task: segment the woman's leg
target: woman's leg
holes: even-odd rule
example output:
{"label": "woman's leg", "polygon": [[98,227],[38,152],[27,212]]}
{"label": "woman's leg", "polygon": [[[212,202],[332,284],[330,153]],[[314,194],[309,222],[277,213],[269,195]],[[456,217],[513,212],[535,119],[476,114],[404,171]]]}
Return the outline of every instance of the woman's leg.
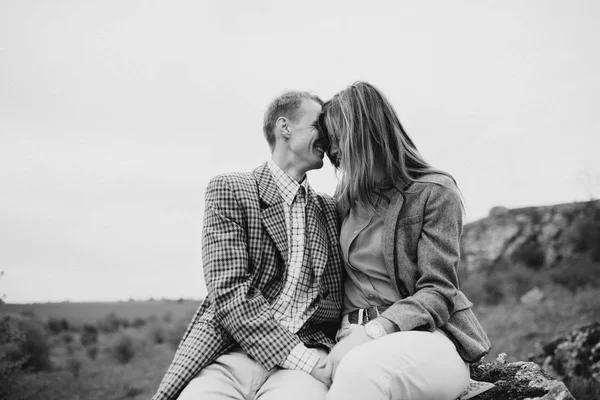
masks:
{"label": "woman's leg", "polygon": [[326,400],[377,399],[410,400],[455,400],[467,386],[469,381],[469,369],[457,352],[453,343],[441,332],[408,331],[389,334],[379,339],[373,340],[352,350],[341,360]]}

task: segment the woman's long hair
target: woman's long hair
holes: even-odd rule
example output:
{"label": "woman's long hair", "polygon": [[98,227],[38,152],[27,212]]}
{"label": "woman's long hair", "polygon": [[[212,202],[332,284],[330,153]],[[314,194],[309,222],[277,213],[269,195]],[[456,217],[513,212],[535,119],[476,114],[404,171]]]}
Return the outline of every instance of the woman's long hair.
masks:
{"label": "woman's long hair", "polygon": [[448,173],[436,169],[426,162],[403,127],[392,105],[378,89],[366,82],[356,82],[336,95],[323,106],[323,121],[332,142],[336,143],[340,150],[339,159],[340,182],[336,191],[336,197],[342,209],[347,210],[357,205],[364,206],[370,213],[377,213],[377,199],[382,193],[383,189],[392,187],[401,192],[411,182],[419,181],[419,177],[431,173],[440,173],[452,178]]}

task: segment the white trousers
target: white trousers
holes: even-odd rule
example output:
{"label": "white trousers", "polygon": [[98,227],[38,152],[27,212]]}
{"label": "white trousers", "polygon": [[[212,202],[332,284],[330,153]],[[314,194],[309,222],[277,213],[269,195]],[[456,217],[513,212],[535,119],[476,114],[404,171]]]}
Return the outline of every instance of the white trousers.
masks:
{"label": "white trousers", "polygon": [[[320,400],[324,399],[328,387],[305,372],[294,370],[282,369],[277,367],[267,370],[247,355],[240,347],[219,357],[212,363],[201,370],[196,377],[192,379],[179,396],[177,400],[217,400],[228,399],[251,400]],[[313,349],[322,357],[326,357],[326,351],[321,349]]]}
{"label": "white trousers", "polygon": [[[341,360],[331,387],[327,395],[326,400],[378,399],[401,400],[455,400],[468,385],[470,376],[469,367],[458,354],[455,346],[445,334],[438,330],[434,332],[412,331],[394,333],[368,342],[353,349]],[[346,317],[338,336],[345,336],[357,324],[349,324]]]}

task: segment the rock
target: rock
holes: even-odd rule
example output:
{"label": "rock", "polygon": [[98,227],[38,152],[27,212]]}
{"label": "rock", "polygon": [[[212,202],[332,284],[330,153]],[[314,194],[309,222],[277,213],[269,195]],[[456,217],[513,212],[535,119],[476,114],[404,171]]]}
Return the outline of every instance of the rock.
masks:
{"label": "rock", "polygon": [[509,212],[509,209],[505,207],[501,206],[494,206],[496,207],[492,207],[489,212],[489,216],[499,216],[505,214]]}
{"label": "rock", "polygon": [[530,306],[534,306],[540,303],[544,298],[544,294],[540,288],[538,287],[534,287],[522,296],[520,300],[522,304],[524,304]]}
{"label": "rock", "polygon": [[595,323],[574,329],[566,334],[556,338],[542,348],[542,352],[529,356],[530,360],[542,364],[545,369],[555,374],[566,382],[576,378],[593,379],[600,383],[600,321]]}
{"label": "rock", "polygon": [[475,400],[575,400],[564,383],[554,379],[537,364],[533,362],[525,362],[521,361],[508,363],[504,360],[505,354],[501,354],[496,360],[490,362],[485,360],[471,365],[471,376],[474,380],[495,383],[495,387],[473,398]]}
{"label": "rock", "polygon": [[463,261],[462,266],[469,272],[489,267],[504,254],[507,244],[512,243],[514,239],[520,236],[521,228],[519,224],[508,215],[496,218],[486,218],[475,223],[467,224],[464,229],[461,241],[461,256]]}
{"label": "rock", "polygon": [[507,265],[522,264],[537,269],[553,266],[576,255],[591,252],[599,241],[600,233],[600,199],[588,202],[568,203],[549,206],[508,209],[504,207],[495,207],[490,210],[489,216],[465,225],[461,241],[461,267],[468,273],[486,269],[491,270],[503,263]]}

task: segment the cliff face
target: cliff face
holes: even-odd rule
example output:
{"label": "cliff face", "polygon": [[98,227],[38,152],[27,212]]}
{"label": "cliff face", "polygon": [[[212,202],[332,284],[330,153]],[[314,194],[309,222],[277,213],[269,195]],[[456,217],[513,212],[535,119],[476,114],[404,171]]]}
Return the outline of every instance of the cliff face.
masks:
{"label": "cliff face", "polygon": [[[493,208],[488,217],[465,225],[461,242],[461,286],[473,303],[493,306],[510,304],[517,308],[531,309],[548,307],[545,297],[551,298],[554,293],[552,288],[567,288],[574,293],[580,287],[597,287],[600,281],[600,200],[594,201],[515,209]],[[511,400],[534,399],[574,399],[567,386],[579,396],[590,388],[597,390],[600,374],[600,333],[597,322],[569,333],[544,345],[542,353],[531,356],[530,362],[505,362],[502,357],[493,361],[484,360],[471,366],[472,379],[493,383],[495,387],[473,398],[473,400],[502,399]],[[524,340],[532,331],[516,327],[517,332],[510,333],[515,340]],[[594,396],[585,399],[599,398]]]}
{"label": "cliff face", "polygon": [[469,272],[493,267],[497,262],[522,263],[533,268],[550,267],[577,254],[588,253],[596,260],[600,261],[600,199],[595,201],[563,204],[551,206],[522,208],[510,210],[502,207],[496,207],[491,210],[489,216],[469,224],[465,225],[461,242],[461,250],[462,268]]}

